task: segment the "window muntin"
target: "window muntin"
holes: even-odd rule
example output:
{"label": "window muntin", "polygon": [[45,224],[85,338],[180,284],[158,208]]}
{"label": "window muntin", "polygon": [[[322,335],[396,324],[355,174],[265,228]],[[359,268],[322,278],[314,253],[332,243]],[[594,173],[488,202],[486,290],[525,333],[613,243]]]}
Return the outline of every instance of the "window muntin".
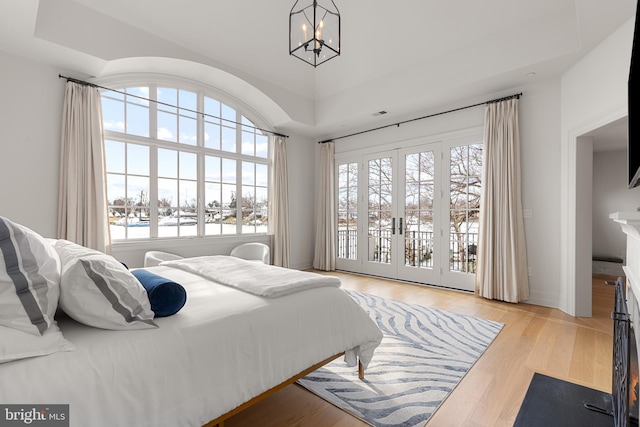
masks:
{"label": "window muntin", "polygon": [[[114,240],[266,233],[268,228],[267,216],[269,192],[269,138],[239,111],[201,92],[160,85],[122,89],[123,93],[103,91],[102,98],[111,233]],[[141,98],[148,98],[159,102],[151,102]]]}

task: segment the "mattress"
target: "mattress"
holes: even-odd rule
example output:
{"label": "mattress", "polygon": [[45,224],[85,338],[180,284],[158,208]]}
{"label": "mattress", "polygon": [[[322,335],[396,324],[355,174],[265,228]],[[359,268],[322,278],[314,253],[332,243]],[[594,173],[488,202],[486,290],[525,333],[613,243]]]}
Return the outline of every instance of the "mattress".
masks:
{"label": "mattress", "polygon": [[192,273],[165,266],[155,266],[148,270],[180,283],[187,291],[188,299],[182,310],[173,316],[155,319],[158,329],[111,331],[84,326],[63,315],[56,317],[64,335],[75,347],[74,351],[0,364],[0,404],[69,404],[70,427],[128,426],[201,426],[325,359],[344,351],[352,362],[357,355],[367,363],[382,338],[381,332],[364,310],[338,287],[323,287],[307,290],[276,298],[264,298],[207,280]]}

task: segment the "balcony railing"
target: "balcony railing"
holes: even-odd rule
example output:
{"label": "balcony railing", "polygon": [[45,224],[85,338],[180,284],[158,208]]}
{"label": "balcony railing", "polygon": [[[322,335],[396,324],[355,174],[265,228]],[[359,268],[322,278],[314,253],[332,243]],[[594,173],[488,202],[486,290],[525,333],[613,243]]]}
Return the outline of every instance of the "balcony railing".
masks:
{"label": "balcony railing", "polygon": [[[476,254],[478,238],[478,233],[460,232],[451,232],[449,247],[449,271],[476,273]],[[434,247],[433,232],[429,231],[408,231],[404,233],[405,265],[422,268],[432,268]],[[391,246],[392,235],[390,230],[370,229],[368,239],[368,261],[372,262],[389,263],[392,257]],[[357,260],[357,243],[358,237],[356,229],[342,229],[338,231],[337,252],[337,258]]]}
{"label": "balcony railing", "polygon": [[354,260],[357,259],[357,229],[342,229],[338,231],[337,252],[337,258],[350,259]]}

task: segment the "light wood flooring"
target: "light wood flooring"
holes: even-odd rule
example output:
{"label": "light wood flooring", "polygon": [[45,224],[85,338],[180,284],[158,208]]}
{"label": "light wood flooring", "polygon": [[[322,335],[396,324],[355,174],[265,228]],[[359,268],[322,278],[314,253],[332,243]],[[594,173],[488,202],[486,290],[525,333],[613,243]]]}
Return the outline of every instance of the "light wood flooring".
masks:
{"label": "light wood flooring", "polygon": [[[613,276],[593,275],[593,318],[574,318],[556,309],[524,304],[512,304],[486,300],[471,294],[356,275],[332,272],[342,278],[344,288],[502,322],[505,326],[496,339],[427,423],[426,427],[467,426],[512,426],[534,372],[539,372],[607,392],[611,391],[612,322],[610,315],[613,308],[613,286],[605,285],[603,280],[616,280]],[[225,422],[225,427],[243,427],[250,426],[273,427],[297,426],[312,427],[366,427],[365,423],[340,410],[297,385],[291,385]]]}

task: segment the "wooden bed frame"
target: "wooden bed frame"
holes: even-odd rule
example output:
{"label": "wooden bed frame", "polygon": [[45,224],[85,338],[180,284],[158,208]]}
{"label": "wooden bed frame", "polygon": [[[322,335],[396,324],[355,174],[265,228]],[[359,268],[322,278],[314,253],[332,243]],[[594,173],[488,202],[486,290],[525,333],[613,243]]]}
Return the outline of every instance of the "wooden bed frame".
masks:
{"label": "wooden bed frame", "polygon": [[[246,402],[232,410],[205,424],[203,427],[224,427],[224,421],[248,408],[285,387],[292,384],[298,380],[336,359],[344,355],[344,352],[330,357],[308,368],[278,385],[268,390]],[[360,380],[364,380],[364,368],[361,362],[358,360],[358,376]]]}

